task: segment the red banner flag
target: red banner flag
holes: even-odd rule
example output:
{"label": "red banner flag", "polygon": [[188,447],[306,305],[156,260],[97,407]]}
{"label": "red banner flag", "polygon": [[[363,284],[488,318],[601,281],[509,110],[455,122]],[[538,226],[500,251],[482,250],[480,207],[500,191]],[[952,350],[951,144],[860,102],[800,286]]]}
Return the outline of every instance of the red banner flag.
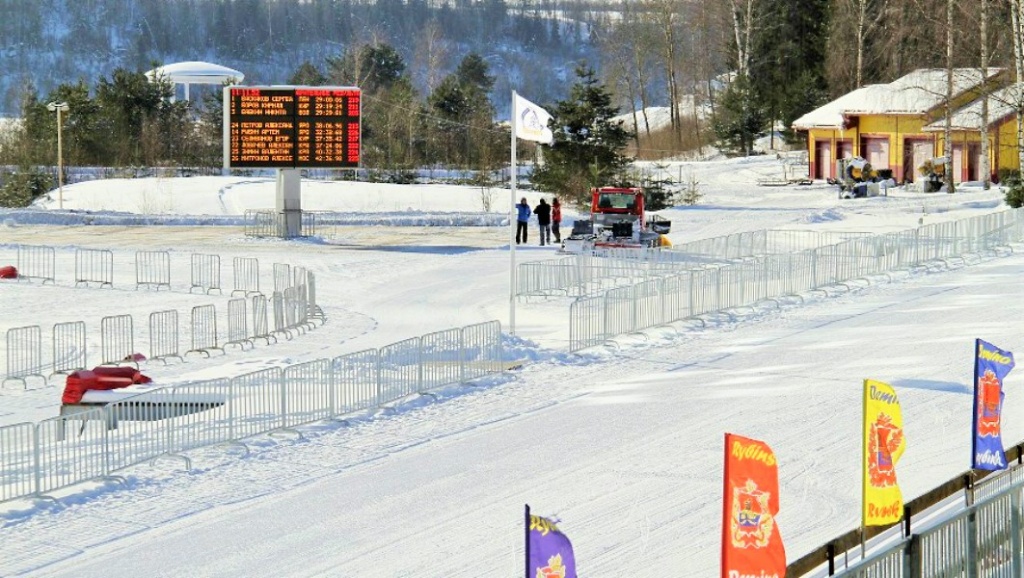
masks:
{"label": "red banner flag", "polygon": [[774,454],[768,445],[761,441],[726,433],[725,438],[724,493],[721,578],[784,578],[786,570],[786,558],[783,542],[776,523],[776,516],[779,510],[779,490],[777,464]]}

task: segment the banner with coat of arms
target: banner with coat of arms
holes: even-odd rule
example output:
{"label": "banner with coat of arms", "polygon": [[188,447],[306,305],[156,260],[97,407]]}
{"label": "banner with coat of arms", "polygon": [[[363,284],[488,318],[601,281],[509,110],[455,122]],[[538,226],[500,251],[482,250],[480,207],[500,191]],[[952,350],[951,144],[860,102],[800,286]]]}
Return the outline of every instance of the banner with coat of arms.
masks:
{"label": "banner with coat of arms", "polygon": [[526,578],[577,578],[575,559],[572,545],[567,536],[560,531],[555,522],[547,518],[531,515],[527,504],[526,509],[527,524],[527,563]]}
{"label": "banner with coat of arms", "polygon": [[1004,378],[1014,367],[1014,355],[980,339],[976,339],[974,374],[974,403],[972,445],[972,469],[1001,470],[1008,468],[1001,438],[1001,414],[1004,395],[1002,387]]}
{"label": "banner with coat of arms", "polygon": [[863,510],[862,514],[863,526],[891,525],[902,519],[903,511],[902,494],[897,483],[895,465],[905,450],[905,443],[901,410],[896,392],[890,385],[875,380],[864,380],[863,468]]}
{"label": "banner with coat of arms", "polygon": [[786,558],[784,546],[776,521],[779,508],[779,489],[777,463],[774,454],[768,445],[761,441],[727,433],[725,437],[725,449],[721,577],[726,578],[738,576],[760,576],[784,578],[786,570]]}

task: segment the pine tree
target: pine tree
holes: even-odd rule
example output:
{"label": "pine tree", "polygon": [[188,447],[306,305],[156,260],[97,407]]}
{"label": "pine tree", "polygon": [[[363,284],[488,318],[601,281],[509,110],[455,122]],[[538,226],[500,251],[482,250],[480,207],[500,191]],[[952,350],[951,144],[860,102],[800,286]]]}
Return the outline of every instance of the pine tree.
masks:
{"label": "pine tree", "polygon": [[535,169],[531,181],[536,188],[553,193],[563,199],[580,204],[588,202],[591,187],[617,184],[631,159],[620,153],[632,137],[619,121],[611,121],[618,113],[618,108],[613,106],[610,93],[596,78],[593,69],[581,63],[576,69],[577,81],[571,88],[568,100],[561,101],[551,110],[554,138],[553,146],[544,149],[545,163]]}

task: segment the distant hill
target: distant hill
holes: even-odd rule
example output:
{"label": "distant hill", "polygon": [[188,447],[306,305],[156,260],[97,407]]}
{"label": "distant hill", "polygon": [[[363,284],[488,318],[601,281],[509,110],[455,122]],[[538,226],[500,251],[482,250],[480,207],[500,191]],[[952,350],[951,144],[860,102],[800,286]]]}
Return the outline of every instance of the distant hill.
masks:
{"label": "distant hill", "polygon": [[[435,76],[449,73],[469,51],[484,55],[496,80],[493,95],[498,111],[505,109],[513,86],[539,103],[563,97],[574,63],[582,59],[598,65],[590,38],[591,25],[608,16],[611,3],[598,0],[546,0],[542,3],[511,0],[332,0],[164,0],[144,2],[133,0],[93,0],[85,3],[62,0],[5,0],[0,30],[0,116],[17,116],[25,87],[33,87],[44,97],[59,84],[83,82],[89,86],[118,67],[143,71],[160,64],[194,60],[212,61],[244,72],[247,84],[284,84],[306,60],[324,70],[326,59],[356,45],[378,42],[393,45],[404,58],[414,85],[424,94]],[[424,54],[428,38],[437,51],[432,79],[428,77]]]}

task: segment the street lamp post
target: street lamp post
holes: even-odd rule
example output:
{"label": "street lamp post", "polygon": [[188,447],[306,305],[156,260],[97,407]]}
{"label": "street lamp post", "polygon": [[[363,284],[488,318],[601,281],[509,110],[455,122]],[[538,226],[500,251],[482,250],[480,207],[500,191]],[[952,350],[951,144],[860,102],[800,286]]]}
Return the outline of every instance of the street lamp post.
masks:
{"label": "street lamp post", "polygon": [[58,169],[59,201],[59,209],[63,209],[63,166],[62,143],[62,113],[69,111],[69,106],[67,102],[50,102],[46,107],[52,112],[56,112],[57,116]]}

